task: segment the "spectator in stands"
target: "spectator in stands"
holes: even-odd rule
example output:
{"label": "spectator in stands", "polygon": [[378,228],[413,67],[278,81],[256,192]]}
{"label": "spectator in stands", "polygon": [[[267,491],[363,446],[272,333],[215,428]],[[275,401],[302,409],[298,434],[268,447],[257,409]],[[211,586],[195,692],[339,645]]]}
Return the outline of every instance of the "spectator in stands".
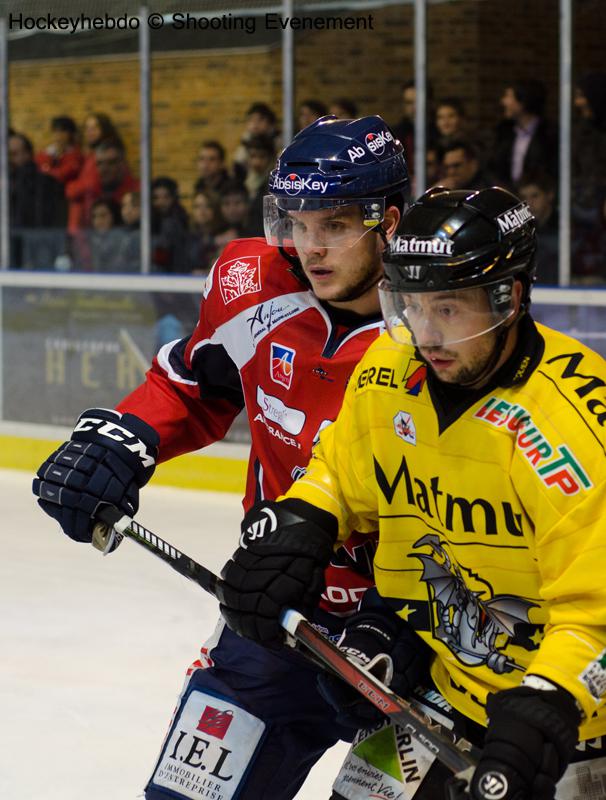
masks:
{"label": "spectator in stands", "polygon": [[141,206],[140,192],[128,192],[122,197],[121,208],[122,228],[124,232],[124,239],[121,257],[121,261],[123,265],[123,270],[127,272],[139,272],[141,269],[141,240],[140,236]]}
{"label": "spectator in stands", "polygon": [[279,133],[276,114],[270,106],[263,102],[255,102],[249,108],[246,114],[245,128],[238,147],[233,158],[233,169],[235,179],[240,182],[244,181],[246,173],[246,143],[252,136],[264,135],[272,138],[277,150]]}
{"label": "spectator in stands", "polygon": [[12,226],[25,228],[46,227],[61,227],[65,225],[65,204],[62,186],[56,179],[42,172],[35,163],[32,142],[23,134],[15,132],[8,139],[8,152],[10,187],[10,222]]}
{"label": "spectator in stands", "polygon": [[120,227],[121,220],[119,207],[111,200],[101,198],[94,201],[91,208],[91,227],[77,234],[74,245],[75,265],[78,269],[100,273],[117,273],[125,270],[123,259],[124,246],[126,234]]}
{"label": "spectator in stands", "polygon": [[[392,128],[394,134],[401,142],[404,148],[410,172],[414,171],[414,150],[416,103],[416,91],[414,79],[405,83],[402,88],[402,117]],[[433,86],[428,82],[426,87],[427,119],[427,126],[426,137],[428,145],[433,145],[438,137],[434,121],[433,106]]]}
{"label": "spectator in stands", "polygon": [[[95,172],[90,172],[87,179],[91,182],[86,186],[81,177],[77,180],[83,190],[81,195],[82,221],[91,220],[91,212],[94,201],[102,198],[110,201],[119,207],[125,193],[139,190],[139,182],[131,174],[125,156],[124,148],[120,140],[105,140],[96,147],[94,155],[95,159]],[[67,194],[72,183],[66,189]]]}
{"label": "spectator in stands", "polygon": [[247,172],[245,184],[250,199],[249,222],[249,231],[251,236],[263,236],[263,198],[267,191],[268,178],[275,161],[275,152],[273,139],[263,136],[251,137],[247,144]]}
{"label": "spectator in stands", "polygon": [[225,230],[226,224],[221,215],[216,198],[211,192],[196,192],[193,200],[192,209],[192,221],[190,233],[188,237],[188,250],[187,259],[190,272],[199,273],[209,270],[219,251],[219,247],[216,241],[216,235],[221,231]]}
{"label": "spectator in stands", "polygon": [[[152,236],[153,242],[152,267],[155,272],[179,274],[187,274],[200,271],[191,255],[191,237],[189,233],[189,217],[179,200],[178,184],[170,177],[158,177],[152,183]],[[197,314],[196,304],[191,295],[168,292],[154,292],[153,299],[157,315],[155,331],[157,347],[184,336],[185,332],[194,325]],[[216,202],[214,192],[206,191],[202,193]]]}
{"label": "spectator in stands", "polygon": [[467,139],[453,140],[443,151],[442,164],[441,170],[442,174],[441,184],[450,189],[478,189],[490,186],[490,182],[482,171],[476,146]]}
{"label": "spectator in stands", "polygon": [[197,163],[198,177],[194,186],[194,192],[209,191],[214,193],[218,199],[221,195],[225,186],[230,180],[225,161],[226,153],[221,143],[215,140],[206,140],[201,145],[198,154]]}
{"label": "spectator in stands", "polygon": [[225,189],[221,198],[219,211],[226,227],[216,238],[221,247],[233,239],[249,236],[249,226],[248,222],[250,206],[248,192],[244,186],[236,182],[232,182]]}
{"label": "spectator in stands", "polygon": [[186,210],[180,203],[177,183],[171,177],[157,177],[151,184],[151,197],[152,215],[151,226],[154,243],[152,261],[158,272],[185,273],[189,271],[186,256],[187,246],[186,242],[189,225],[189,217]]}
{"label": "spectator in stands", "polygon": [[589,73],[580,78],[575,88],[574,101],[576,116],[573,127],[571,176],[572,182],[572,220],[579,234],[583,228],[593,229],[599,221],[601,213],[600,200],[606,187],[606,73]]}
{"label": "spectator in stands", "polygon": [[517,195],[527,203],[536,220],[538,245],[537,252],[537,280],[538,284],[557,285],[559,281],[559,257],[558,218],[555,197],[556,199],[555,183],[554,179],[546,173],[524,175],[518,183]]}
{"label": "spectator in stands", "polygon": [[465,109],[462,102],[458,97],[447,97],[437,103],[435,111],[435,124],[437,131],[437,143],[443,148],[450,144],[454,140],[464,138],[468,138]]}
{"label": "spectator in stands", "polygon": [[586,285],[604,284],[606,280],[606,200],[602,200],[598,207],[598,220],[590,227],[573,227],[571,242],[571,276],[574,283]]}
{"label": "spectator in stands", "polygon": [[95,148],[104,141],[113,140],[121,140],[120,134],[109,116],[103,113],[91,113],[85,119],[83,129],[84,142],[90,154],[94,153]]}
{"label": "spectator in stands", "polygon": [[76,124],[70,116],[56,116],[51,121],[51,131],[52,141],[45,149],[36,155],[36,162],[40,170],[54,178],[64,185],[68,182],[78,177],[84,162],[84,156],[78,142],[78,133]]}
{"label": "spectator in stands", "polygon": [[84,141],[87,151],[81,170],[77,177],[66,183],[65,194],[69,204],[68,215],[68,232],[73,235],[80,229],[86,227],[90,224],[90,212],[93,201],[101,196],[99,175],[96,160],[96,148],[103,143],[109,142],[116,143],[124,150],[119,133],[108,115],[101,113],[88,114],[84,122],[83,131]]}
{"label": "spectator in stands", "polygon": [[443,154],[441,149],[436,145],[431,145],[427,148],[426,155],[426,189],[427,189],[440,184],[441,180],[441,171]]}
{"label": "spectator in stands", "polygon": [[128,192],[122,197],[121,208],[121,217],[123,226],[127,229],[135,230],[140,228],[141,210],[141,198],[139,192]]}
{"label": "spectator in stands", "polygon": [[[11,264],[15,267],[51,267],[55,257],[65,250],[64,233],[66,221],[66,207],[62,185],[55,178],[40,171],[35,162],[32,143],[26,135],[13,131],[8,139],[9,185],[9,200],[11,235]],[[37,246],[41,247],[49,261],[47,265],[40,263],[34,252]]]}
{"label": "spectator in stands", "polygon": [[309,125],[316,120],[328,114],[328,108],[323,102],[315,99],[308,99],[299,104],[298,111],[298,125],[300,130]]}
{"label": "spectator in stands", "polygon": [[606,284],[606,191],[598,202],[599,215],[595,224],[580,237],[573,232],[573,237],[571,247],[572,272],[574,280],[579,283],[588,284]]}
{"label": "spectator in stands", "polygon": [[544,116],[546,97],[546,88],[540,80],[527,79],[514,82],[507,86],[501,98],[504,118],[497,128],[489,160],[489,170],[499,184],[514,189],[523,174],[539,171],[543,171],[555,176],[557,172],[557,133]]}
{"label": "spectator in stands", "polygon": [[332,101],[329,107],[329,113],[340,119],[354,119],[358,118],[358,108],[356,103],[352,99],[345,97],[339,97]]}

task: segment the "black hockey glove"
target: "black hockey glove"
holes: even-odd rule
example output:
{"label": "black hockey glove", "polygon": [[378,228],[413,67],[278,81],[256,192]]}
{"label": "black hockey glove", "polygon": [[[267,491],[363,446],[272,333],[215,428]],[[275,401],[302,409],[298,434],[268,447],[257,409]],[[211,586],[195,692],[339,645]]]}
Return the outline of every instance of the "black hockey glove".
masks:
{"label": "black hockey glove", "polygon": [[[350,617],[337,644],[351,659],[357,662],[403,698],[418,685],[428,683],[430,649],[411,627],[381,600],[375,589],[369,589],[365,594],[359,611]],[[384,715],[353,688],[335,676],[325,673],[318,675],[318,687],[321,694],[337,712],[336,721],[342,725],[358,730],[372,727],[384,719]]]}
{"label": "black hockey glove", "polygon": [[71,437],[41,465],[33,482],[33,491],[42,509],[57,521],[68,536],[77,541],[90,542],[95,519],[104,508],[117,508],[116,519],[124,515],[132,516],[137,512],[139,489],[148,482],[154,471],[158,452],[159,436],[153,428],[137,416],[108,409],[90,409],[80,415]]}
{"label": "black hockey glove", "polygon": [[486,707],[489,722],[486,733],[484,749],[471,784],[471,797],[475,800],[487,800],[497,797],[507,800],[550,800],[554,798],[557,783],[562,776],[573,754],[578,738],[578,726],[582,718],[572,694],[554,685],[552,691],[523,686],[489,695]]}
{"label": "black hockey glove", "polygon": [[287,499],[279,502],[274,501],[257,503],[246,515],[241,524],[240,546],[224,567],[217,592],[221,605],[221,612],[229,627],[238,634],[269,646],[278,646],[284,643],[284,632],[279,623],[281,610],[292,607],[308,615],[316,606],[324,586],[324,570],[330,559],[337,534],[337,520],[333,515],[301,500]]}

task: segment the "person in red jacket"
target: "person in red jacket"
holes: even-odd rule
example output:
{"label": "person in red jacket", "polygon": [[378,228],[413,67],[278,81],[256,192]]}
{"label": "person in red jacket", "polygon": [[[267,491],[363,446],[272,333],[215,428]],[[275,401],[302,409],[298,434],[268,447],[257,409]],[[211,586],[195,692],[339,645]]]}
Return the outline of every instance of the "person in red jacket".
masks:
{"label": "person in red jacket", "polygon": [[76,124],[70,116],[56,116],[51,121],[52,142],[45,149],[36,155],[36,162],[40,171],[50,175],[64,185],[79,176],[84,160],[84,156],[78,144],[78,136]]}
{"label": "person in red jacket", "polygon": [[[96,149],[102,144],[111,143],[117,147],[124,158],[124,147],[117,129],[108,115],[101,113],[89,114],[84,123],[83,132],[85,145],[88,151],[78,175],[66,184],[65,195],[69,203],[68,222],[68,232],[73,235],[83,228],[90,226],[90,211],[94,201],[104,195],[105,199],[110,199],[119,204],[126,189],[117,197],[109,197],[100,189],[101,179],[98,166]],[[126,172],[130,174],[127,163]],[[138,188],[133,186],[133,191]]]}
{"label": "person in red jacket", "polygon": [[121,141],[104,141],[96,147],[95,152],[94,170],[86,170],[87,174],[82,176],[76,181],[69,184],[66,188],[66,195],[69,200],[78,199],[80,207],[80,226],[89,227],[91,220],[91,210],[95,201],[99,199],[109,200],[119,206],[126,193],[139,190],[139,182],[130,172],[125,156],[124,148]]}

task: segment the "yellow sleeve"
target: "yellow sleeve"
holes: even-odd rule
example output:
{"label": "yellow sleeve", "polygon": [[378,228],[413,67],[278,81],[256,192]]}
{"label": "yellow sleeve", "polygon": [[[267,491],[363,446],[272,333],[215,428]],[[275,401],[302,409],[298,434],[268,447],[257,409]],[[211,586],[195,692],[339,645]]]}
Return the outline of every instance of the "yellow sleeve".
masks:
{"label": "yellow sleeve", "polygon": [[364,359],[358,366],[350,379],[341,410],[335,422],[321,432],[319,442],[314,448],[306,473],[294,483],[283,497],[295,497],[306,501],[333,514],[339,521],[339,538],[343,539],[353,530],[369,532],[378,530],[377,502],[373,484],[372,450],[369,446],[370,431],[366,417],[366,403],[364,394],[356,394],[355,389],[360,371],[363,367]]}
{"label": "yellow sleeve", "polygon": [[536,532],[536,556],[542,580],[541,595],[550,604],[549,622],[545,629],[545,635],[535,657],[527,669],[528,673],[542,676],[560,685],[573,694],[589,719],[603,702],[602,695],[606,694],[606,582],[604,568],[606,561],[606,528],[604,517],[606,506],[606,480],[602,479],[601,483],[593,488],[582,503],[578,504],[545,533]]}

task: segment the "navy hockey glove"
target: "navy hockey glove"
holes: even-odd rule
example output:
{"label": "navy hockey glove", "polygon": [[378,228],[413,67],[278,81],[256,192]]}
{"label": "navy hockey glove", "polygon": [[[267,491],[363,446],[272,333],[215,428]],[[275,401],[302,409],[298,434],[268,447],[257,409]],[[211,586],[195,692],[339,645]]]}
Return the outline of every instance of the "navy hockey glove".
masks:
{"label": "navy hockey glove", "polygon": [[284,632],[279,623],[281,610],[292,607],[307,615],[315,608],[324,587],[324,570],[330,560],[337,535],[337,520],[333,515],[301,500],[287,499],[279,502],[258,502],[246,515],[241,524],[240,546],[224,567],[217,592],[221,605],[221,612],[229,627],[238,634],[269,646],[284,644]]}
{"label": "navy hockey glove", "polygon": [[80,415],[71,437],[41,465],[33,482],[33,491],[42,509],[57,521],[68,536],[77,541],[90,542],[95,520],[101,511],[109,507],[117,510],[115,520],[124,515],[133,516],[138,508],[139,489],[147,483],[153,474],[158,453],[159,437],[154,429],[137,416],[108,409],[90,409]]}
{"label": "navy hockey glove", "polygon": [[[337,644],[340,649],[401,696],[406,697],[418,684],[428,684],[430,649],[411,627],[381,600],[375,589],[368,589],[361,603],[361,610],[349,618]],[[337,677],[324,672],[318,676],[318,687],[321,694],[337,712],[336,721],[342,725],[358,730],[372,727],[384,719],[384,715],[358,692]]]}
{"label": "navy hockey glove", "polygon": [[507,800],[550,800],[554,798],[557,783],[568,766],[578,740],[578,731],[581,715],[575,700],[566,690],[539,679],[544,684],[553,688],[539,689],[524,685],[489,695],[486,706],[489,722],[485,737],[485,745],[471,784],[471,797],[475,800],[486,800],[497,797]]}

